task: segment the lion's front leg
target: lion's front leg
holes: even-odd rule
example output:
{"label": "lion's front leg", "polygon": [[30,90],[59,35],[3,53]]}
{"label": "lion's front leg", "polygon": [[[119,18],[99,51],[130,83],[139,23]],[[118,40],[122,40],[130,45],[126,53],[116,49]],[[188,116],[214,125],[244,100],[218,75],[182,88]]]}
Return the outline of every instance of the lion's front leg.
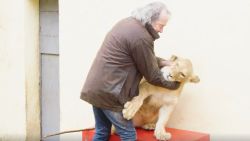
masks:
{"label": "lion's front leg", "polygon": [[134,97],[132,100],[125,103],[124,108],[122,111],[123,115],[124,118],[128,120],[132,119],[138,110],[139,110],[143,103],[144,98],[143,97],[139,95],[139,96]]}
{"label": "lion's front leg", "polygon": [[157,120],[156,127],[154,133],[155,137],[159,140],[169,140],[171,138],[171,134],[168,132],[166,132],[165,127],[173,110],[175,106],[176,105],[165,105],[160,108],[158,122]]}
{"label": "lion's front leg", "polygon": [[144,99],[145,99],[152,94],[148,93],[146,89],[140,84],[140,91],[139,95],[134,97],[131,101],[126,102],[124,105],[124,109],[122,110],[123,116],[124,118],[128,120],[132,119],[138,110],[139,110],[143,103]]}

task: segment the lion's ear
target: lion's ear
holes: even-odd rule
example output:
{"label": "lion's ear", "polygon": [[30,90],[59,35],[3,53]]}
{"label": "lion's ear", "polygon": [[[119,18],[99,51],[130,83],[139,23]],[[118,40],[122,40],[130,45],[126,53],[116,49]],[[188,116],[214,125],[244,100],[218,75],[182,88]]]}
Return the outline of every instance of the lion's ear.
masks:
{"label": "lion's ear", "polygon": [[200,78],[196,75],[192,75],[190,79],[190,82],[195,83],[196,83],[200,82]]}
{"label": "lion's ear", "polygon": [[172,55],[170,59],[170,61],[174,61],[179,58],[175,55]]}

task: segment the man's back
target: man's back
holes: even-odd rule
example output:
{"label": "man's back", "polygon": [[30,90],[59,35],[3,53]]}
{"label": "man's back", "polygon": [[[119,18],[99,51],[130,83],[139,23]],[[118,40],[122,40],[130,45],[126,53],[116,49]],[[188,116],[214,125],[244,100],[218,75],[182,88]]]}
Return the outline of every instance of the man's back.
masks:
{"label": "man's back", "polygon": [[140,22],[133,18],[129,17],[129,18],[124,19],[117,23],[106,36],[100,49],[96,57],[88,75],[86,82],[82,90],[81,98],[87,101],[96,106],[103,107],[114,110],[119,111],[123,109],[123,105],[126,101],[131,100],[134,96],[138,94],[138,85],[142,77],[142,75],[138,72],[133,55],[134,53],[134,49],[141,45],[141,40],[148,42],[150,47],[153,47],[153,39],[147,30]]}

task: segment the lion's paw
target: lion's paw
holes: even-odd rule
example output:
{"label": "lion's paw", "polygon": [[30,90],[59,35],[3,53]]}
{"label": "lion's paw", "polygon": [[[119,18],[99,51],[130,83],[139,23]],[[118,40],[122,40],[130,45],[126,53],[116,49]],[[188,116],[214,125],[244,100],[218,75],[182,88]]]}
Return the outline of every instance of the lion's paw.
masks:
{"label": "lion's paw", "polygon": [[143,129],[150,130],[154,130],[156,125],[153,123],[149,123],[151,124],[146,124],[142,126]]}
{"label": "lion's paw", "polygon": [[158,140],[165,141],[170,139],[171,137],[171,135],[168,131],[167,133],[164,129],[162,130],[155,130],[154,134],[157,139]]}

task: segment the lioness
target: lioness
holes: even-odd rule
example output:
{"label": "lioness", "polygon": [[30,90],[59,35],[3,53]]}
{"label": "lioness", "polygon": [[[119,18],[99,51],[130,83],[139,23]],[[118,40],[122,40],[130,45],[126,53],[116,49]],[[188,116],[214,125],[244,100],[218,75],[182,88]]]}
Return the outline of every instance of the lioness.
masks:
{"label": "lioness", "polygon": [[156,86],[149,84],[144,78],[140,83],[139,90],[139,95],[135,97],[124,105],[123,114],[124,118],[129,119],[133,118],[133,122],[136,127],[141,127],[145,129],[155,129],[154,133],[155,137],[159,140],[167,140],[171,138],[171,134],[165,131],[165,127],[174,108],[177,103],[179,96],[183,89],[185,82],[191,82],[196,83],[200,81],[198,76],[193,74],[193,69],[192,64],[190,60],[178,57],[173,55],[169,60],[173,62],[171,66],[167,66],[161,69],[165,79],[172,81],[177,81],[181,82],[181,86],[176,90],[171,90],[164,88]]}

